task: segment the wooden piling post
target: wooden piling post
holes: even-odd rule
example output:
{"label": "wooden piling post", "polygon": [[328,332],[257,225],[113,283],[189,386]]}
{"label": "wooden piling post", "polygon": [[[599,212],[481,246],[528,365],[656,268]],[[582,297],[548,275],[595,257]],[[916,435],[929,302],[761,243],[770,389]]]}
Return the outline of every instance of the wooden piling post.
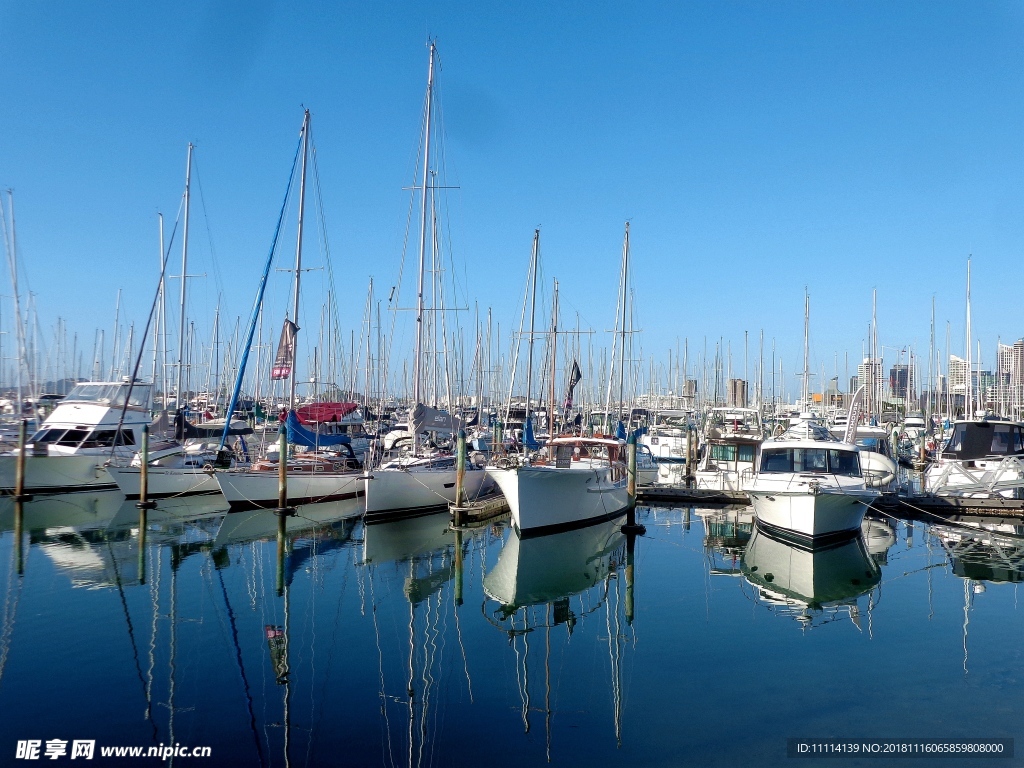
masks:
{"label": "wooden piling post", "polygon": [[457,439],[456,468],[455,499],[454,505],[454,525],[458,526],[462,524],[461,516],[459,509],[463,505],[465,498],[465,478],[467,453],[466,432],[460,428]]}
{"label": "wooden piling post", "polygon": [[14,499],[17,503],[31,500],[32,496],[24,493],[25,473],[26,464],[27,420],[22,419],[19,426],[18,451],[15,470],[15,480]]}
{"label": "wooden piling post", "polygon": [[635,614],[634,582],[635,580],[635,535],[627,535],[626,550],[625,579],[626,583],[625,600],[625,617],[628,625],[632,625]]}
{"label": "wooden piling post", "polygon": [[153,508],[157,505],[155,502],[148,499],[148,465],[149,443],[149,425],[145,425],[142,432],[140,457],[141,461],[140,470],[140,491],[139,500],[135,506],[140,509],[140,521],[145,520],[145,510]]}
{"label": "wooden piling post", "polygon": [[14,552],[16,571],[19,576],[23,575],[24,569],[23,546],[23,501],[16,500],[14,503]]}
{"label": "wooden piling post", "polygon": [[646,530],[643,525],[637,525],[635,514],[637,485],[636,480],[636,468],[637,462],[636,439],[635,434],[630,434],[626,444],[627,458],[627,493],[628,501],[626,510],[627,520],[621,529],[624,534],[631,535],[643,534]]}

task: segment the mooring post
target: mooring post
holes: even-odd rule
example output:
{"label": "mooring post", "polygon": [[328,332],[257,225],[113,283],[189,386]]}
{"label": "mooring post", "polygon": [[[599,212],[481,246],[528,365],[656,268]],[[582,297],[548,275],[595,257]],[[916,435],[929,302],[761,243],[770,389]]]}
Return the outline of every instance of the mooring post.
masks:
{"label": "mooring post", "polygon": [[626,448],[627,454],[627,519],[626,523],[621,529],[623,533],[636,535],[645,533],[645,527],[637,524],[635,513],[637,488],[636,477],[637,462],[636,435],[631,433],[627,440]]}
{"label": "mooring post", "polygon": [[288,507],[287,482],[288,451],[286,425],[282,423],[279,430],[278,448],[279,450],[279,497],[278,512],[283,514]]}
{"label": "mooring post", "polygon": [[139,500],[136,505],[140,510],[140,521],[144,520],[144,511],[156,507],[156,503],[148,499],[148,470],[149,438],[149,425],[145,425],[142,432],[140,457],[141,461],[140,470],[140,489]]}
{"label": "mooring post", "polygon": [[464,503],[465,491],[465,478],[467,453],[466,434],[464,430],[460,429],[458,433],[457,442],[456,465],[456,472],[454,517],[453,522],[456,527],[462,524],[460,509]]}
{"label": "mooring post", "polygon": [[15,480],[14,499],[16,502],[21,501],[29,501],[33,497],[24,493],[26,457],[27,427],[27,420],[22,419],[19,426],[18,451],[15,470]]}
{"label": "mooring post", "polygon": [[691,425],[687,425],[687,432],[686,461],[685,470],[686,468],[685,482],[687,488],[693,488],[695,484],[694,465],[696,457],[696,448],[694,444],[694,438],[696,430]]}

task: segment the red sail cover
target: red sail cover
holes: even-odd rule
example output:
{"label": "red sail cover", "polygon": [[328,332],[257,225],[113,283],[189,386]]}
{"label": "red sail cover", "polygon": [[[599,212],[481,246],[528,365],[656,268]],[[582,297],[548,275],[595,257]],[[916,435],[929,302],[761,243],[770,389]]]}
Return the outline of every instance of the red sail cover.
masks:
{"label": "red sail cover", "polygon": [[271,375],[271,380],[283,380],[290,378],[294,362],[295,339],[298,328],[294,323],[285,319],[280,340]]}
{"label": "red sail cover", "polygon": [[354,411],[358,408],[358,404],[351,402],[320,402],[303,406],[296,409],[296,415],[300,422],[307,425],[340,420]]}

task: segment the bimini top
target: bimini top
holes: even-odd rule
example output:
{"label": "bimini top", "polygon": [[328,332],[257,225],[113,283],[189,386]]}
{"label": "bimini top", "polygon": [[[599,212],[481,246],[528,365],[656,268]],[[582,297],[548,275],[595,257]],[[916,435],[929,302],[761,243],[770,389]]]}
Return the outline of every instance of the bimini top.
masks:
{"label": "bimini top", "polygon": [[123,407],[125,403],[125,397],[131,387],[131,395],[128,401],[129,407],[144,408],[149,408],[152,385],[148,383],[122,381],[120,382],[86,382],[75,385],[62,401],[61,405],[73,403],[87,403],[112,407]]}
{"label": "bimini top", "polygon": [[1008,455],[1024,455],[1024,424],[1000,419],[988,419],[981,421],[959,421],[954,424],[952,435],[941,451],[941,459],[970,460],[991,457],[1004,457]]}

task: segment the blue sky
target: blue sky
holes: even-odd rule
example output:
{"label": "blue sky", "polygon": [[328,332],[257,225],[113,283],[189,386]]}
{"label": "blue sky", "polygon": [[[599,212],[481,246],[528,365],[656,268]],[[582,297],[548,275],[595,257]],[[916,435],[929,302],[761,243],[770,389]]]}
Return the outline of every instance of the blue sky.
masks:
{"label": "blue sky", "polygon": [[[866,2],[606,3],[18,3],[0,1],[0,187],[15,189],[19,250],[45,331],[62,315],[91,349],[93,329],[113,326],[116,289],[124,289],[124,313],[141,324],[154,288],[157,269],[157,210],[173,221],[183,185],[186,144],[194,141],[202,203],[194,190],[192,254],[190,315],[206,335],[219,294],[227,324],[248,309],[280,204],[304,106],[311,109],[342,323],[357,328],[370,275],[384,291],[396,281],[422,111],[428,36],[437,37],[449,168],[452,248],[469,296],[510,327],[516,317],[534,227],[542,226],[544,275],[559,277],[564,309],[599,331],[612,328],[623,224],[631,219],[635,287],[644,351],[664,358],[678,338],[732,340],[735,370],[745,331],[775,339],[789,373],[801,364],[804,286],[811,294],[813,368],[832,372],[835,355],[859,358],[877,287],[881,344],[927,351],[930,302],[936,297],[940,342],[951,320],[954,352],[962,353],[965,257],[974,254],[974,330],[989,364],[996,343],[1024,335],[1016,298],[1021,284],[1024,196],[1021,192],[1024,6],[1019,3]],[[324,279],[310,272],[306,301],[304,328],[318,326]],[[277,274],[270,299],[283,302],[288,275]],[[273,310],[267,320],[276,330],[283,310]]]}

